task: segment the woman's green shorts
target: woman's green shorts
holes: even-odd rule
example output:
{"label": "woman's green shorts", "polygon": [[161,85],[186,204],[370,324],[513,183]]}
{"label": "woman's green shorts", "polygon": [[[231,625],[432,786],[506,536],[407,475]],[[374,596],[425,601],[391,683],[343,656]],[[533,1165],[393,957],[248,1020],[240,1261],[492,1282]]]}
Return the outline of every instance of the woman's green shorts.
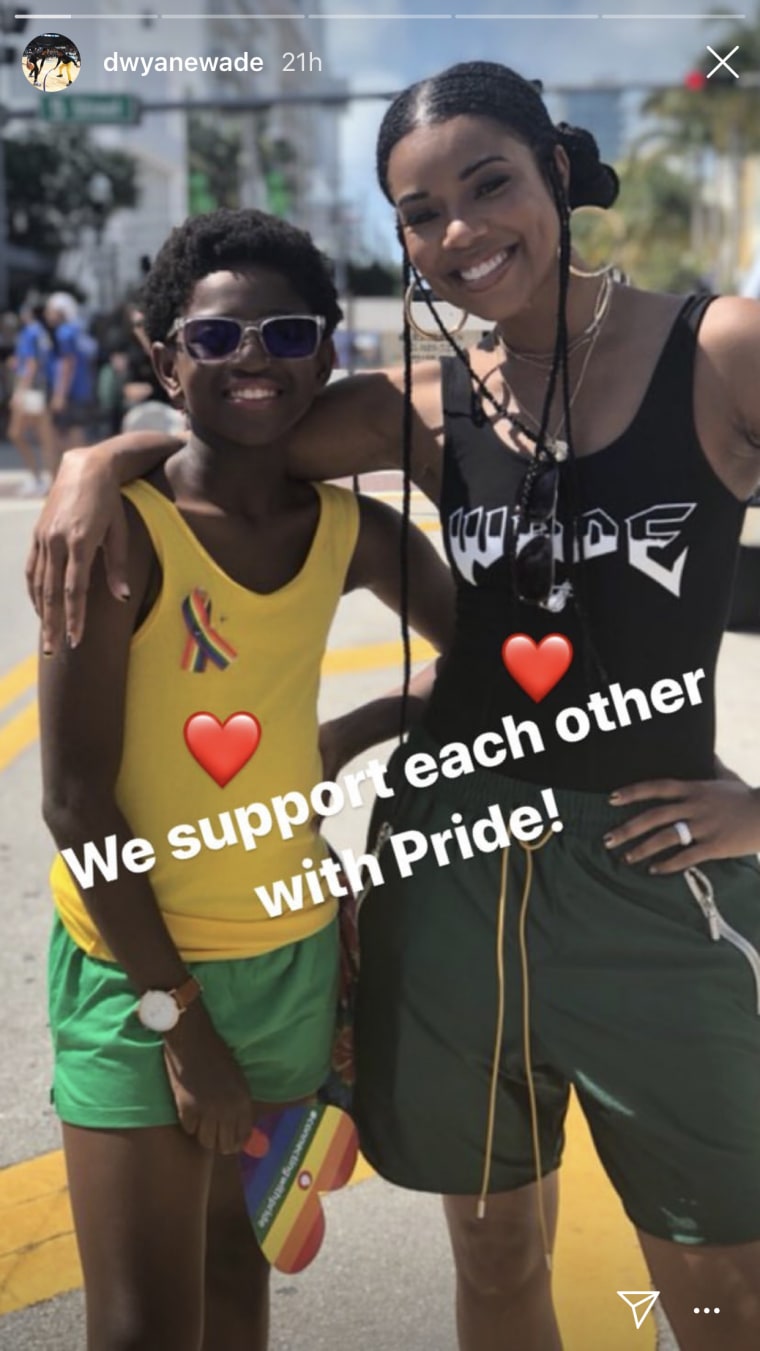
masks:
{"label": "woman's green shorts", "polygon": [[[533,870],[526,908],[527,990],[520,951],[519,919],[528,855],[515,838],[506,849],[507,874],[503,1040],[498,1067],[490,1191],[510,1191],[537,1179],[524,1039],[529,1038],[543,1173],[559,1166],[570,1085],[575,1088],[602,1162],[633,1223],[646,1233],[685,1243],[737,1244],[760,1239],[760,868],[754,856],[702,865],[722,918],[711,925],[683,875],[651,877],[645,866],[630,866],[601,844],[606,831],[643,808],[612,808],[604,795],[554,790],[564,828],[531,855]],[[534,804],[547,816],[539,789],[483,769],[421,790],[403,786],[398,752],[387,776],[396,796],[377,802],[371,835],[387,820],[395,831],[378,856],[384,881],[370,891],[360,914],[361,966],[357,1012],[357,1113],[365,1155],[391,1181],[416,1189],[477,1196],[482,1184],[498,1011],[497,934],[502,848],[463,858],[455,839],[448,842],[448,863],[441,867],[431,848],[402,880],[392,844],[396,833],[413,830],[425,837],[483,820],[494,803],[507,815],[518,806]],[[406,750],[438,753],[430,738],[417,731]]]}
{"label": "woman's green shorts", "polygon": [[[124,1128],[175,1124],[177,1115],[165,1068],[162,1039],[144,1028],[137,1018],[135,989],[119,966],[87,957],[73,942],[59,919],[55,919],[49,954],[49,1011],[55,1063],[52,1097],[58,1116],[68,1124],[93,1128]],[[188,962],[188,969],[202,983],[204,1001],[217,1031],[230,1048],[248,1081],[252,1098],[262,1102],[287,1103],[313,1094],[327,1076],[335,1027],[339,947],[336,920],[311,937],[248,959]]]}

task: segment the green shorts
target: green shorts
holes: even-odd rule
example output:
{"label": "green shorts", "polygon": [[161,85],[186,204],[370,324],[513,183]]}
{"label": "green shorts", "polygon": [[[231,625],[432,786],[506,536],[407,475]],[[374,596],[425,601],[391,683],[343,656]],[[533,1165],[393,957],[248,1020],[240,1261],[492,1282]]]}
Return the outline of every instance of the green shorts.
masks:
{"label": "green shorts", "polygon": [[[601,844],[604,833],[642,808],[612,809],[604,795],[554,790],[564,828],[534,852],[526,915],[528,1029],[543,1174],[559,1166],[570,1085],[575,1089],[602,1163],[633,1224],[647,1233],[688,1244],[737,1244],[760,1239],[760,869],[755,856],[702,865],[723,920],[710,924],[683,875],[651,877],[645,865],[628,866]],[[502,848],[465,859],[453,845],[442,867],[430,851],[401,879],[391,837],[378,854],[383,881],[369,892],[360,915],[361,969],[356,1016],[357,1083],[355,1105],[364,1152],[381,1175],[413,1189],[476,1196],[482,1186],[498,1010],[497,934]],[[490,1191],[510,1191],[537,1179],[524,1044],[523,978],[518,921],[526,875],[526,851],[513,837],[507,853],[503,1043],[499,1057]],[[460,813],[467,831],[497,803],[505,816],[519,805],[543,806],[538,789],[483,769],[423,790],[402,786],[398,751],[387,776],[396,796],[377,802],[369,843],[383,822],[427,836],[452,827],[452,813]],[[419,730],[412,736],[407,752],[438,748]]]}
{"label": "green shorts", "polygon": [[[164,1065],[162,1038],[144,1028],[137,1017],[135,990],[120,966],[85,956],[56,917],[49,952],[49,1011],[55,1063],[52,1099],[59,1117],[68,1124],[93,1128],[121,1128],[168,1125],[178,1120]],[[229,1046],[248,1081],[252,1097],[263,1102],[289,1102],[311,1095],[327,1077],[335,1027],[339,948],[336,920],[311,937],[248,959],[188,962],[188,969],[202,983],[204,1001],[218,1033]]]}

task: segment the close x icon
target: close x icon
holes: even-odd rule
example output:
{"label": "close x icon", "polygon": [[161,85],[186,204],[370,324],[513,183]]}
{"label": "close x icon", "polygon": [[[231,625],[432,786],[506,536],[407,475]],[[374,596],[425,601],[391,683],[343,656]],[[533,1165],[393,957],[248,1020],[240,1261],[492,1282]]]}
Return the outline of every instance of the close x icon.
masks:
{"label": "close x icon", "polygon": [[723,76],[726,72],[735,79],[739,79],[739,72],[733,69],[729,62],[739,50],[739,43],[732,48],[732,49],[725,57],[721,56],[712,47],[708,45],[706,50],[714,57],[717,63],[710,71],[706,72],[706,77],[709,81],[719,70]]}

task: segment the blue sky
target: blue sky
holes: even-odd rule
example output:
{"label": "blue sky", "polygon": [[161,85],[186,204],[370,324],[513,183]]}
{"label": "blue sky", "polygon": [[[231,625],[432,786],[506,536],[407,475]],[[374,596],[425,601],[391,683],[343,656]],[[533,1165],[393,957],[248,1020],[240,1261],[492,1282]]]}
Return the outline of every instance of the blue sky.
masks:
{"label": "blue sky", "polygon": [[[694,60],[703,55],[708,44],[721,51],[719,39],[728,24],[724,18],[709,18],[724,8],[753,17],[757,14],[757,0],[734,4],[711,0],[586,0],[460,0],[454,5],[435,0],[322,0],[322,14],[366,15],[365,19],[324,19],[324,39],[333,74],[349,79],[352,87],[364,91],[397,89],[461,59],[493,59],[503,61],[528,77],[542,79],[546,85],[642,79],[679,83]],[[343,118],[342,151],[345,199],[361,204],[362,214],[369,223],[368,242],[393,247],[388,208],[375,186],[373,168],[374,137],[385,104],[355,104]],[[457,19],[410,17],[448,12],[494,17]],[[598,12],[629,17],[585,18]],[[556,17],[543,19],[536,16],[546,13]]]}

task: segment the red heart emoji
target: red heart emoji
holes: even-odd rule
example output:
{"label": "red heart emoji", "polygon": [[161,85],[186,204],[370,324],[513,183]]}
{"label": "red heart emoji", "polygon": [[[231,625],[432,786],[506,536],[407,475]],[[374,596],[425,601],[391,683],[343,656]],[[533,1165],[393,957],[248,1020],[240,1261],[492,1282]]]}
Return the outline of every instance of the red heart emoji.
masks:
{"label": "red heart emoji", "polygon": [[573,648],[568,638],[559,634],[548,635],[537,644],[530,636],[523,634],[513,634],[504,643],[501,650],[502,660],[507,670],[519,686],[536,702],[540,702],[556,685],[568,670],[573,658]]}
{"label": "red heart emoji", "polygon": [[184,728],[184,737],[189,750],[201,766],[217,783],[220,787],[224,787],[245,765],[257,749],[261,736],[261,727],[255,716],[247,712],[238,712],[231,715],[222,724],[213,713],[199,712],[187,718]]}

